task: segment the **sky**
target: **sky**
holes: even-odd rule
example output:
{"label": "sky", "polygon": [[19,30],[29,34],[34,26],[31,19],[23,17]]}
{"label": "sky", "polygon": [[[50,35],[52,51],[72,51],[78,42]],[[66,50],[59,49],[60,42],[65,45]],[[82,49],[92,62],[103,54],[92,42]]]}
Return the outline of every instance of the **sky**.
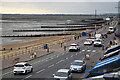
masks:
{"label": "sky", "polygon": [[97,14],[110,13],[118,13],[118,9],[114,7],[118,7],[118,1],[120,0],[95,0],[97,1],[93,0],[43,0],[45,1],[41,0],[1,0],[0,9],[0,13],[5,14],[3,13],[8,14],[94,14],[96,9],[97,13]]}

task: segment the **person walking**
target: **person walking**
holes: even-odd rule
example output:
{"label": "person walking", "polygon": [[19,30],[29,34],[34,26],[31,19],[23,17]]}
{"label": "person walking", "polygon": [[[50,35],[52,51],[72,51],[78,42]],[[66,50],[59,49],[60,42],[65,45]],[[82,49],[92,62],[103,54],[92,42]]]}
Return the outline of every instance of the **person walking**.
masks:
{"label": "person walking", "polygon": [[49,52],[49,47],[47,47],[47,52]]}
{"label": "person walking", "polygon": [[61,46],[62,48],[62,44],[63,44],[61,41]]}
{"label": "person walking", "polygon": [[37,57],[37,53],[35,51],[34,53],[34,58],[36,58]]}
{"label": "person walking", "polygon": [[64,51],[66,51],[66,46],[64,46]]}

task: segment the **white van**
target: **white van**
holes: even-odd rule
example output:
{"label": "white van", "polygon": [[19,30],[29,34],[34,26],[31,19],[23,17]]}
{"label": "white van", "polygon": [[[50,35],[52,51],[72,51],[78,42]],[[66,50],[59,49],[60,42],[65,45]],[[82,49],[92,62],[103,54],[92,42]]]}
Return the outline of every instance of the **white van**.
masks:
{"label": "white van", "polygon": [[108,33],[113,33],[114,31],[114,27],[109,27]]}
{"label": "white van", "polygon": [[100,34],[95,34],[95,38],[97,39],[101,39],[102,37],[102,35]]}

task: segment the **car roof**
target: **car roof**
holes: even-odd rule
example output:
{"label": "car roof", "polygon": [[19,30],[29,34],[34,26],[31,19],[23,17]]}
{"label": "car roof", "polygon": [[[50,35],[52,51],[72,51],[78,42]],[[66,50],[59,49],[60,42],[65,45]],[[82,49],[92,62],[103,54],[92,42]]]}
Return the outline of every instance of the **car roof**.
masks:
{"label": "car roof", "polygon": [[74,62],[83,62],[83,60],[74,60]]}
{"label": "car roof", "polygon": [[68,72],[70,70],[68,69],[60,69],[56,72]]}
{"label": "car roof", "polygon": [[113,27],[108,27],[111,28],[115,28]]}
{"label": "car roof", "polygon": [[23,65],[27,63],[28,62],[22,62],[15,64],[16,65]]}
{"label": "car roof", "polygon": [[117,47],[120,47],[120,44],[116,45],[113,46],[108,48],[106,51]]}
{"label": "car roof", "polygon": [[69,44],[72,45],[78,45],[75,43],[71,43],[73,44]]}

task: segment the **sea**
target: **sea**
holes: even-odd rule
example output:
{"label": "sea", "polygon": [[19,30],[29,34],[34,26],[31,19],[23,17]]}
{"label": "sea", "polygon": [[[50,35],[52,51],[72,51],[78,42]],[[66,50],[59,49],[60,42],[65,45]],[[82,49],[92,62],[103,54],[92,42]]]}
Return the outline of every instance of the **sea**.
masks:
{"label": "sea", "polygon": [[[26,29],[24,30],[29,29],[41,29],[41,27],[42,26],[48,26],[66,24],[73,24],[80,23],[82,19],[88,18],[88,16],[72,15],[25,15],[13,14],[15,15],[11,14],[13,15],[9,14],[4,14],[3,16],[2,14],[2,19],[0,19],[0,23],[1,27],[0,30],[1,34],[0,34],[1,36],[4,35],[28,35],[43,34],[54,34],[61,33],[64,31],[41,31],[37,32],[39,31],[34,32],[36,31],[32,32],[33,31],[29,32],[13,32],[13,30],[22,30]],[[1,40],[0,44],[5,44],[14,42],[27,41],[29,40],[24,40],[14,38],[10,38],[9,36],[9,38],[1,37]],[[66,27],[63,27],[63,29],[66,29]],[[59,29],[57,28],[51,28],[54,29]],[[49,26],[47,29],[50,29]],[[46,29],[45,28],[42,28],[42,29]],[[32,39],[30,40],[29,41],[33,40]]]}

